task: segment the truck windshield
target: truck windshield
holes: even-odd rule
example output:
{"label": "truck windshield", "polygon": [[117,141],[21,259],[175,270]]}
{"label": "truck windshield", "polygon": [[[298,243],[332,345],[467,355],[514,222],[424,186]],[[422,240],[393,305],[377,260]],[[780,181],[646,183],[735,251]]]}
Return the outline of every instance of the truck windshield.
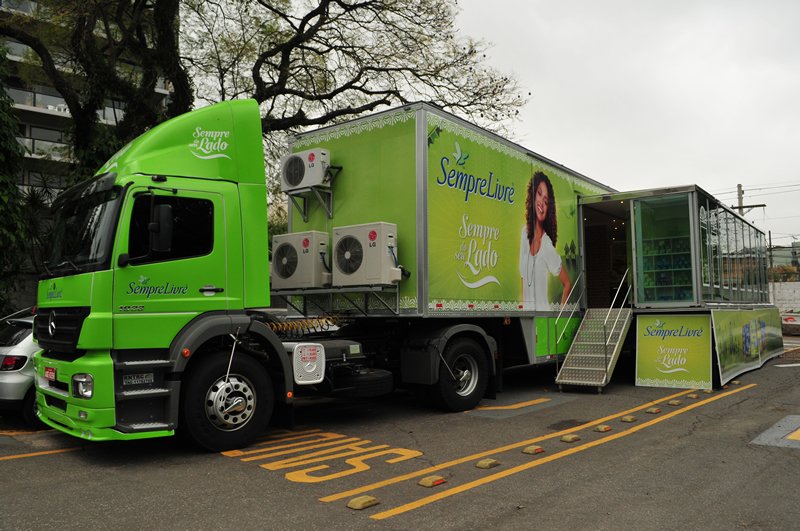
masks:
{"label": "truck windshield", "polygon": [[121,197],[121,187],[114,185],[116,174],[105,174],[69,189],[56,199],[53,205],[52,249],[49,260],[45,264],[49,276],[63,276],[108,268]]}

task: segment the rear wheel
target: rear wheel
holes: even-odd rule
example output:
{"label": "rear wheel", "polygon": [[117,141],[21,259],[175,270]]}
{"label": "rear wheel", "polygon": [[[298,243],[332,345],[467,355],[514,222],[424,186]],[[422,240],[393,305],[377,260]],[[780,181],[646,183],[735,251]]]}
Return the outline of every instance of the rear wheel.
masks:
{"label": "rear wheel", "polygon": [[488,361],[485,349],[480,346],[475,340],[468,338],[456,338],[448,343],[443,354],[444,362],[440,362],[439,379],[435,389],[438,400],[442,407],[450,411],[463,411],[473,409],[481,400],[488,384]]}
{"label": "rear wheel", "polygon": [[248,355],[235,355],[226,379],[229,353],[220,352],[198,361],[185,374],[182,386],[180,427],[190,439],[203,448],[213,451],[222,451],[246,446],[265,430],[274,406],[274,397],[271,381],[265,367]]}

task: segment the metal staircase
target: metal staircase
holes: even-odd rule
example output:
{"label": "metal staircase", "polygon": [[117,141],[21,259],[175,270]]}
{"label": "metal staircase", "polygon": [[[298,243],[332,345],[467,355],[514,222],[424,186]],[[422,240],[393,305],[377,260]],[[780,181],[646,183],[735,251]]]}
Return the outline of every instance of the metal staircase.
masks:
{"label": "metal staircase", "polygon": [[629,286],[619,307],[615,307],[616,300],[628,274],[627,270],[618,287],[610,308],[588,308],[556,378],[556,382],[561,389],[564,385],[595,386],[599,392],[609,383],[615,367],[632,319],[632,310],[625,305],[631,290]]}

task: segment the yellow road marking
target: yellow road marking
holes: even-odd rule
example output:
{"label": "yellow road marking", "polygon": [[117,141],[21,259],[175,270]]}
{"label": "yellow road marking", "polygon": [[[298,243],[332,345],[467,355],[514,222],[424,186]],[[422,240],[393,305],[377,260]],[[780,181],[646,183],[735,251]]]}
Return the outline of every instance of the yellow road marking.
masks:
{"label": "yellow road marking", "polygon": [[74,447],[70,448],[44,451],[32,453],[4,456],[0,457],[0,461],[18,459],[48,455],[63,453],[74,451],[80,449],[80,447]]}
{"label": "yellow road marking", "polygon": [[268,441],[280,441],[315,433],[320,432],[321,428],[312,428],[308,429],[295,431],[287,430],[281,430],[270,433],[261,438],[261,440]]}
{"label": "yellow road marking", "polygon": [[471,489],[556,460],[615,440],[642,430],[646,428],[701,406],[756,386],[756,384],[750,384],[740,388],[714,396],[702,401],[693,403],[683,408],[670,412],[628,429],[587,443],[583,445],[571,448],[488,476],[448,489],[418,500],[371,516],[372,519],[380,520],[392,517]]}
{"label": "yellow road marking", "polygon": [[800,441],[800,429],[799,429],[795,431],[786,436],[787,439],[793,440]]}
{"label": "yellow road marking", "polygon": [[485,411],[496,410],[514,410],[518,409],[551,401],[551,399],[547,398],[542,398],[533,400],[504,406],[481,406],[475,409]]}
{"label": "yellow road marking", "polygon": [[350,497],[434,472],[456,465],[490,456],[498,453],[528,446],[541,441],[555,438],[600,424],[607,422],[612,419],[651,407],[657,404],[692,392],[692,390],[685,390],[651,402],[571,428],[511,444],[497,448],[488,450],[432,466],[419,471],[405,474],[346,491],[329,495],[319,499],[323,502],[330,502]]}
{"label": "yellow road marking", "polygon": [[45,430],[18,430],[0,431],[0,436],[11,436],[28,435],[41,433],[45,433],[55,431],[51,429]]}
{"label": "yellow road marking", "polygon": [[276,470],[327,461],[375,450],[382,450],[388,448],[390,445],[378,445],[366,448],[361,447],[364,445],[373,442],[369,440],[352,439],[353,443],[330,448],[261,465],[260,466],[268,470]]}

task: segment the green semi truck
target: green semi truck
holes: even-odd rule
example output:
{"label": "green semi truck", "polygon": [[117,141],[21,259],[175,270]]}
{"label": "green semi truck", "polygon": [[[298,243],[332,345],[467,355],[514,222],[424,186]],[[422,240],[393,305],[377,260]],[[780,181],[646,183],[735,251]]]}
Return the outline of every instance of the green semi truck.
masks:
{"label": "green semi truck", "polygon": [[[39,284],[35,336],[42,350],[35,357],[39,416],[49,426],[87,440],[126,440],[174,435],[180,429],[204,449],[219,450],[245,446],[264,431],[271,419],[290,419],[294,401],[306,394],[367,397],[388,393],[399,386],[420,388],[447,411],[467,410],[501,389],[503,367],[552,362],[568,348],[579,319],[560,310],[576,306],[579,281],[577,197],[611,191],[603,185],[428,105],[415,104],[296,137],[281,167],[282,186],[290,201],[290,234],[274,238],[271,268],[268,247],[268,208],[259,108],[254,101],[231,101],[197,110],[160,124],[121,149],[91,179],[66,191],[55,201],[51,259]],[[532,235],[546,211],[553,229],[535,254]]]}

